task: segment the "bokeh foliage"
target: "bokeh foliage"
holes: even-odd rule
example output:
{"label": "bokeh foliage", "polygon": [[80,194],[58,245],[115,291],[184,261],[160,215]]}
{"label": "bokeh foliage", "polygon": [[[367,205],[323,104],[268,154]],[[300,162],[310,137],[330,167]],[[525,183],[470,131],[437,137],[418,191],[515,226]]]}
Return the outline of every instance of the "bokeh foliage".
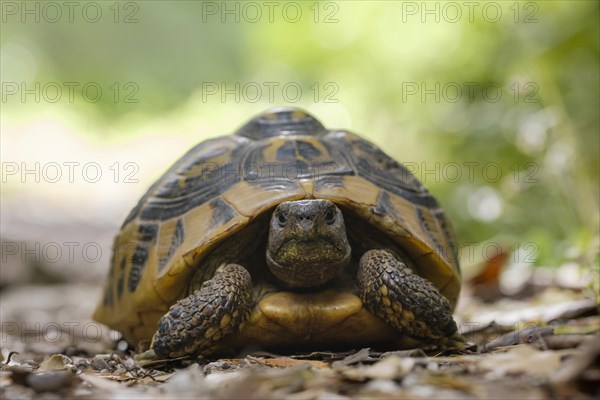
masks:
{"label": "bokeh foliage", "polygon": [[[483,1],[470,16],[462,2],[456,3],[464,15],[456,21],[442,2],[426,2],[433,14],[407,12],[411,6],[424,7],[424,2],[379,1],[301,2],[303,18],[292,24],[275,11],[273,23],[265,15],[255,23],[242,16],[207,15],[206,2],[136,1],[135,23],[115,23],[106,2],[102,5],[107,17],[94,24],[80,18],[54,23],[10,16],[2,27],[2,81],[21,82],[98,82],[105,88],[115,83],[135,82],[137,103],[125,103],[105,94],[98,102],[25,103],[12,99],[3,102],[3,121],[32,121],[40,115],[57,113],[85,121],[86,130],[78,134],[95,136],[100,143],[137,135],[139,125],[162,123],[166,134],[188,136],[198,140],[234,129],[255,113],[276,105],[299,105],[312,111],[329,127],[348,128],[364,135],[400,161],[406,162],[440,200],[454,223],[460,243],[495,241],[507,246],[523,247],[535,242],[535,264],[554,266],[570,260],[597,266],[599,187],[599,9],[596,1],[496,2],[503,15],[497,22],[482,16]],[[230,88],[255,83],[264,91],[255,102],[253,90],[236,100],[235,95],[207,95],[207,85]],[[302,96],[294,103],[280,91],[289,81],[302,87]],[[200,121],[201,132],[176,124],[177,120]],[[272,100],[268,97],[265,82],[281,82]],[[221,9],[225,2],[209,2]]]}

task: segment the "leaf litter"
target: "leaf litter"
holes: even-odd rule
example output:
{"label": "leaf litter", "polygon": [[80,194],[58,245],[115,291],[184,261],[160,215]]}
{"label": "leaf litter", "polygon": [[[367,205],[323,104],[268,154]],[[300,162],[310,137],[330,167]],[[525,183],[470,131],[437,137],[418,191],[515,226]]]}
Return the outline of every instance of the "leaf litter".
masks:
{"label": "leaf litter", "polygon": [[[184,358],[174,360],[140,361],[135,353],[123,346],[119,336],[100,337],[92,343],[79,333],[53,342],[44,334],[36,335],[14,329],[14,325],[2,324],[3,341],[0,351],[0,394],[1,398],[36,399],[74,398],[81,399],[113,398],[126,399],[215,398],[287,399],[422,398],[459,399],[466,398],[600,398],[600,321],[597,298],[581,289],[551,288],[524,298],[501,296],[494,299],[476,297],[467,287],[456,316],[462,333],[468,341],[466,348],[450,350],[422,349],[405,350],[364,348],[345,351],[320,350],[308,353],[284,354],[257,351],[234,358],[192,360]],[[2,310],[18,310],[27,317],[27,305],[22,303],[28,297],[23,294],[3,297]],[[60,300],[56,298],[49,302],[53,308],[44,311],[42,304],[29,318],[33,322],[41,312],[47,312],[46,319],[52,322]],[[62,286],[58,294],[66,304],[76,296],[81,302],[81,287],[69,293],[69,286]],[[69,315],[72,321],[86,321],[93,305],[84,303],[77,314]],[[12,307],[11,298],[18,302]]]}

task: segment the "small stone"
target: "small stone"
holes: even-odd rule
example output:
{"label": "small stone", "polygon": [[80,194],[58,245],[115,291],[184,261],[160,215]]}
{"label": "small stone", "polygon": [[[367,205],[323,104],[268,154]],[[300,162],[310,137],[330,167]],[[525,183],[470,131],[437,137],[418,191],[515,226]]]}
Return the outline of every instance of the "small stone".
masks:
{"label": "small stone", "polygon": [[91,367],[91,363],[86,360],[78,360],[76,364],[77,369],[81,371],[85,370]]}
{"label": "small stone", "polygon": [[124,360],[123,363],[127,368],[133,368],[135,364],[135,360],[132,358],[128,358]]}
{"label": "small stone", "polygon": [[95,357],[91,360],[90,365],[90,367],[95,370],[98,371],[106,369],[110,369],[108,364],[104,359],[96,357]]}
{"label": "small stone", "polygon": [[27,377],[26,381],[27,385],[39,393],[44,392],[55,392],[71,386],[73,382],[73,376],[71,372],[67,371],[54,371],[54,372],[31,374]]}

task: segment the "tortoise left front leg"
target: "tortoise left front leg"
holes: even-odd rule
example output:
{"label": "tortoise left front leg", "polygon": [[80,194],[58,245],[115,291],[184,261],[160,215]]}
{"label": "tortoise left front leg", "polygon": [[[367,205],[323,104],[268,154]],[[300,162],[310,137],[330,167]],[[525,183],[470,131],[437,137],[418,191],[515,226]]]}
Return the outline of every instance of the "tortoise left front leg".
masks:
{"label": "tortoise left front leg", "polygon": [[443,338],[457,337],[457,327],[453,319],[450,305],[446,299],[432,283],[417,275],[404,263],[394,257],[390,252],[383,250],[369,250],[361,257],[357,277],[359,294],[366,307],[374,314],[382,318],[390,325],[410,337],[425,342],[444,341]]}

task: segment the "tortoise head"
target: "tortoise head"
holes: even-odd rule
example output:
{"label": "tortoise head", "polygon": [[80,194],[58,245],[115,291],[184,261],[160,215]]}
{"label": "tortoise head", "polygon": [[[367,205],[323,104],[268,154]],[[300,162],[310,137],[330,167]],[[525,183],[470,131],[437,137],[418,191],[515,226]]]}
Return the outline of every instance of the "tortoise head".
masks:
{"label": "tortoise head", "polygon": [[351,259],[351,249],[348,241],[342,212],[334,203],[328,200],[314,200],[286,201],[278,205],[272,215],[270,224],[266,255],[268,267],[275,277],[290,287],[314,287],[324,284],[342,272]]}

